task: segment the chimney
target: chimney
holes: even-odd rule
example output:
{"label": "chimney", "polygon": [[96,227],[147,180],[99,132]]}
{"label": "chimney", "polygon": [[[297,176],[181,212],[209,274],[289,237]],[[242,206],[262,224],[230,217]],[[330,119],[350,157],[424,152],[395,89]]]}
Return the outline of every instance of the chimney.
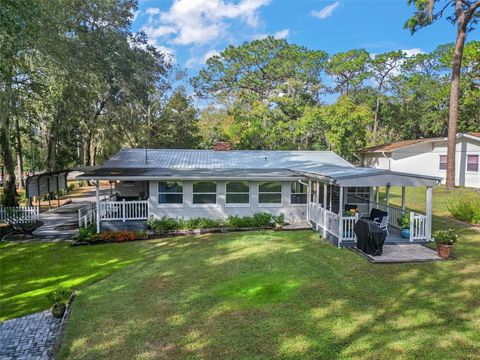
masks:
{"label": "chimney", "polygon": [[230,148],[230,144],[227,142],[216,142],[213,146],[213,150],[216,151],[228,151],[232,148]]}

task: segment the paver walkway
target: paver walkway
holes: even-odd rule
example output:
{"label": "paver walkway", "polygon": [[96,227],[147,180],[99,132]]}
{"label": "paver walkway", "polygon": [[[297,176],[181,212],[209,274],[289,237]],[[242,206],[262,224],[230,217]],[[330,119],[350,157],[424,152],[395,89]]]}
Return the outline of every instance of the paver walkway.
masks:
{"label": "paver walkway", "polygon": [[47,360],[52,358],[55,340],[60,330],[61,319],[54,318],[49,310],[25,316],[0,323],[0,360],[26,359]]}
{"label": "paver walkway", "polygon": [[[40,213],[39,219],[44,224],[34,231],[33,234],[40,237],[55,238],[71,238],[77,234],[78,230],[78,209],[84,206],[95,202],[95,188],[92,189],[78,197],[72,197],[72,203]],[[108,189],[101,189],[100,196],[104,196],[108,194]]]}

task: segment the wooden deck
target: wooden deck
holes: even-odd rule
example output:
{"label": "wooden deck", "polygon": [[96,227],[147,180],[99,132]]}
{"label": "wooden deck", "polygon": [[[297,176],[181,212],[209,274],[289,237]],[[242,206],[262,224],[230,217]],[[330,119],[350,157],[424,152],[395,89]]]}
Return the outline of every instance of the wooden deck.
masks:
{"label": "wooden deck", "polygon": [[366,254],[354,247],[354,251],[355,251],[373,263],[401,263],[422,262],[444,260],[438,256],[436,251],[428,248],[420,244],[410,244],[388,244],[384,245],[382,255],[378,256],[374,256]]}

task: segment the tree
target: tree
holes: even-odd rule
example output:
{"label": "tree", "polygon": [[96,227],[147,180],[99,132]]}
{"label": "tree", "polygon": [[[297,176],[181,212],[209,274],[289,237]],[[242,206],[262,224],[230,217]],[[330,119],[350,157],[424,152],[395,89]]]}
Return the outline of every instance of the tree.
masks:
{"label": "tree", "polygon": [[377,85],[377,95],[374,115],[373,134],[373,141],[375,144],[376,140],[379,122],[380,102],[384,90],[388,90],[390,82],[399,66],[406,56],[402,51],[392,51],[376,55],[369,62],[369,68],[371,76]]}
{"label": "tree", "polygon": [[368,76],[367,68],[367,64],[369,57],[369,53],[363,49],[353,49],[348,51],[335,54],[328,60],[326,71],[332,78],[336,85],[333,91],[348,96],[351,88],[357,89]]}
{"label": "tree", "polygon": [[[405,27],[409,29],[412,34],[419,29],[429,25],[441,18],[449,8],[453,9],[453,13],[447,18],[457,24],[457,35],[452,65],[449,109],[448,142],[447,155],[447,165],[446,186],[452,189],[455,185],[455,164],[456,142],[457,124],[459,109],[459,93],[462,62],[464,47],[468,32],[471,31],[480,18],[480,0],[475,1],[471,0],[408,0],[409,5],[414,4],[415,8],[414,16],[405,23]],[[437,4],[440,8],[437,12],[434,11]]]}

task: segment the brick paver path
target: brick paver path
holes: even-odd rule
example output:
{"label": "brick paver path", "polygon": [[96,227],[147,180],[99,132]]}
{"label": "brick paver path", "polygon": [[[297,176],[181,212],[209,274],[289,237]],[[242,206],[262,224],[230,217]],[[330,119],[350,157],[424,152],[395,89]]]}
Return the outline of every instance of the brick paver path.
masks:
{"label": "brick paver path", "polygon": [[47,360],[52,358],[53,348],[55,340],[59,332],[60,328],[61,319],[54,318],[49,310],[10,320],[0,323],[0,360],[15,359],[24,359]]}

